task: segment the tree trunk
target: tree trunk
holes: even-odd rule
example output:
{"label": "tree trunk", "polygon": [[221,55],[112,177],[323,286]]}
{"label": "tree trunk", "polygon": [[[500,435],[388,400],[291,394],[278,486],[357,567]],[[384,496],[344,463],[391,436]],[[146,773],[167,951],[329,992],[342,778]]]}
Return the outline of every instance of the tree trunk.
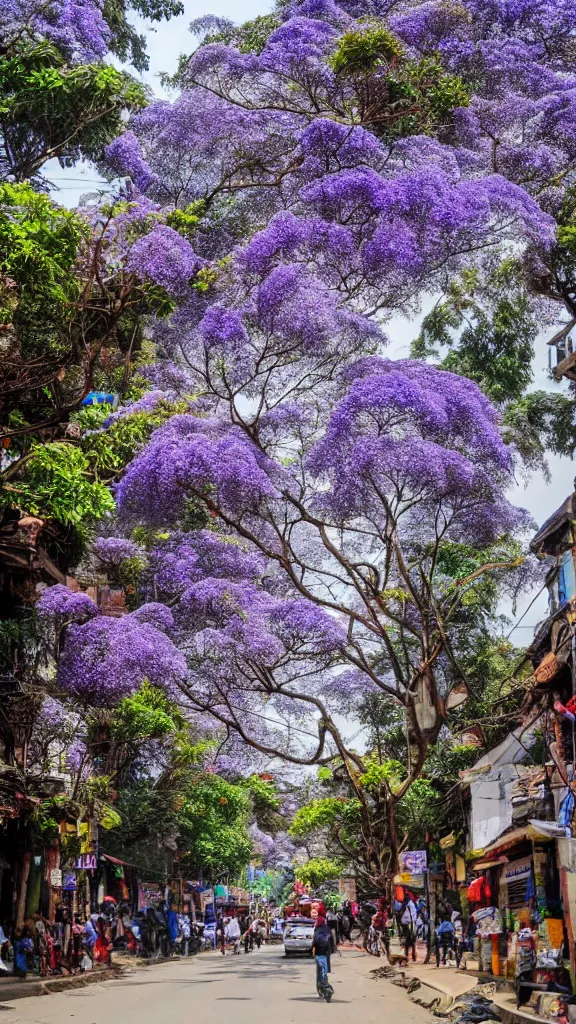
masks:
{"label": "tree trunk", "polygon": [[23,858],[19,880],[16,914],[16,928],[22,927],[25,919],[26,902],[32,855],[30,852],[26,852]]}

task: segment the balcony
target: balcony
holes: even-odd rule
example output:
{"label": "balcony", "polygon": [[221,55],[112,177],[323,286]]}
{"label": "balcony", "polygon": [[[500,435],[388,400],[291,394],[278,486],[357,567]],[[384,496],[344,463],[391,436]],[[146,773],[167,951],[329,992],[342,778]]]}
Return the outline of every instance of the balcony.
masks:
{"label": "balcony", "polygon": [[576,352],[575,340],[571,333],[576,326],[576,320],[571,320],[548,342],[549,352],[548,362],[550,371],[555,380],[559,381],[564,377],[576,382]]}

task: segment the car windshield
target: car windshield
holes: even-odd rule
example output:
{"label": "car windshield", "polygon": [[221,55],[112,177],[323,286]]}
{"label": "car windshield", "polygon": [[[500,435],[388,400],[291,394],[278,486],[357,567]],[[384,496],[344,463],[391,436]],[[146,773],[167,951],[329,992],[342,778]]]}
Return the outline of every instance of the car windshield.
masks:
{"label": "car windshield", "polygon": [[286,935],[293,937],[306,937],[311,936],[312,932],[311,926],[305,925],[296,925],[288,926],[286,930]]}

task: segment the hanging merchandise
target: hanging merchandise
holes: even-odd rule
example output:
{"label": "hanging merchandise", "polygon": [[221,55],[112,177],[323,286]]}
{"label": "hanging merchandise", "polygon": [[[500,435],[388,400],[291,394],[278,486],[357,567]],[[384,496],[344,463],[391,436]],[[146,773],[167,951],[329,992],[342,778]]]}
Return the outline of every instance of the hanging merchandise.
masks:
{"label": "hanging merchandise", "polygon": [[576,804],[576,800],[573,791],[568,788],[559,809],[558,822],[559,825],[567,829],[571,829]]}
{"label": "hanging merchandise", "polygon": [[500,910],[495,907],[486,907],[477,910],[471,915],[476,925],[476,932],[479,937],[491,936],[502,932],[502,918]]}
{"label": "hanging merchandise", "polygon": [[468,902],[475,904],[488,903],[492,900],[492,891],[485,875],[481,875],[473,881],[468,888],[467,893]]}

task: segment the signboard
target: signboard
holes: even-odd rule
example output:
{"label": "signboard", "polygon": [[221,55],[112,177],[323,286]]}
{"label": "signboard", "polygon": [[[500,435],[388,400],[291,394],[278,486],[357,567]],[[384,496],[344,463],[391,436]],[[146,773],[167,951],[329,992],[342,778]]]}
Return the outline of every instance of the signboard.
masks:
{"label": "signboard", "polygon": [[158,884],[142,882],[138,884],[138,910],[144,910],[163,899],[163,891]]}
{"label": "signboard", "polygon": [[74,873],[69,871],[65,873],[62,887],[64,892],[65,891],[71,892],[76,890],[76,877]]}
{"label": "signboard", "polygon": [[97,859],[95,853],[85,853],[78,856],[75,866],[76,870],[88,870],[95,871],[97,868]]}
{"label": "signboard", "polygon": [[50,874],[50,883],[53,888],[62,888],[62,870],[59,868],[52,868]]}
{"label": "signboard", "polygon": [[210,888],[201,891],[200,896],[200,905],[202,913],[205,913],[207,907],[213,905],[214,901],[214,890]]}
{"label": "signboard", "polygon": [[504,866],[501,882],[507,884],[513,881],[528,879],[532,873],[532,857],[526,857],[509,863]]}
{"label": "signboard", "polygon": [[424,887],[424,879],[427,869],[427,853],[424,849],[419,851],[405,851],[399,855],[400,867],[400,884],[409,885],[420,888]]}
{"label": "signboard", "polygon": [[339,892],[343,900],[346,900],[350,902],[356,902],[357,898],[357,893],[356,878],[349,876],[341,876],[339,879]]}

